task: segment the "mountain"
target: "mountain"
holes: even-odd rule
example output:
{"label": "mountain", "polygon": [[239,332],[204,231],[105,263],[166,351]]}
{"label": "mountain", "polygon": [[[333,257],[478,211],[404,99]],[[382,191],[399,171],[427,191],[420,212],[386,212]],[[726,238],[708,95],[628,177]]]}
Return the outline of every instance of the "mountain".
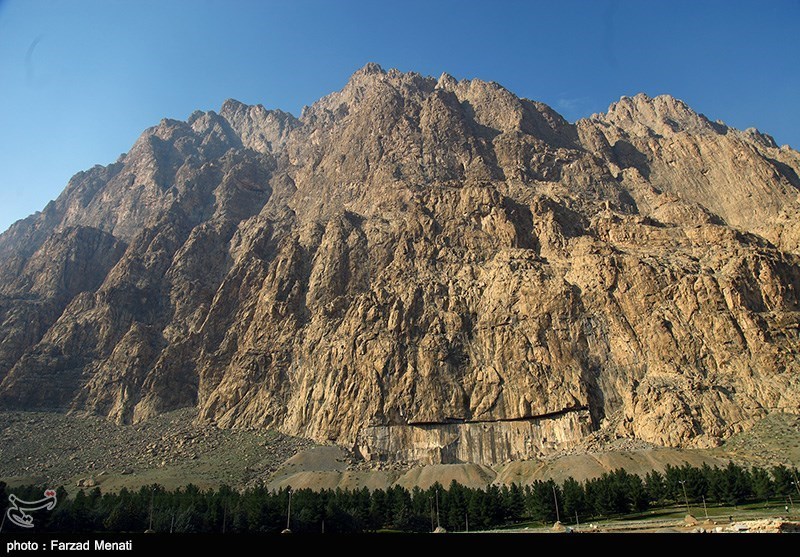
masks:
{"label": "mountain", "polygon": [[773,412],[800,413],[800,154],[754,129],[739,131],[709,120],[670,96],[623,98],[604,113],[570,124],[548,106],[518,97],[496,83],[403,73],[369,64],[354,74],[345,87],[304,110],[301,117],[227,100],[218,112],[194,112],[187,121],[165,120],[145,132],[119,161],[76,174],[58,198],[0,236],[0,408],[93,412],[121,423],[139,422],[176,408],[198,406],[201,418],[225,427],[269,428],[353,448],[368,460],[493,463],[542,455],[570,446],[596,430],[670,447],[711,447]]}

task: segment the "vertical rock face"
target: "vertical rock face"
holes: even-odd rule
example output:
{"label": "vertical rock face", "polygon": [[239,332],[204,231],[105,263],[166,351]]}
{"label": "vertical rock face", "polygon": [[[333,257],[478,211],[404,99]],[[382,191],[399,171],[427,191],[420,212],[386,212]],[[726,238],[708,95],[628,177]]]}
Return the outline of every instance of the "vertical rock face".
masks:
{"label": "vertical rock face", "polygon": [[540,456],[577,442],[592,431],[590,414],[585,408],[578,408],[541,417],[482,422],[466,422],[452,419],[442,423],[420,423],[368,426],[360,430],[356,444],[357,451],[367,460],[413,462],[429,464],[467,462],[480,463],[494,463],[528,459],[534,456]]}
{"label": "vertical rock face", "polygon": [[148,130],[118,162],[77,174],[57,200],[0,235],[0,407],[86,409],[122,422],[139,421],[176,407],[193,406],[223,426],[261,426],[354,447],[368,458],[487,463],[542,454],[572,443],[598,427],[667,446],[711,446],[771,411],[800,412],[800,217],[800,154],[753,130],[739,131],[711,122],[672,97],[625,97],[603,114],[571,124],[545,105],[517,97],[497,84],[387,72],[372,63],[354,74],[343,90],[322,99],[296,117],[227,100],[218,114],[196,112],[185,122],[166,120]]}

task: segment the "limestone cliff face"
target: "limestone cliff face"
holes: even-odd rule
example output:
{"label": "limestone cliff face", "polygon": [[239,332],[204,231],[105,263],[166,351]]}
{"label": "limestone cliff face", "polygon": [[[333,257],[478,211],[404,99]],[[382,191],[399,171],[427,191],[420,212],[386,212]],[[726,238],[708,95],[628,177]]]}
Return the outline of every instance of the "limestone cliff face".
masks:
{"label": "limestone cliff face", "polygon": [[497,84],[406,74],[369,64],[353,76],[343,90],[327,96],[297,117],[228,100],[218,114],[196,112],[185,122],[166,120],[148,130],[117,163],[75,175],[59,199],[0,235],[0,405],[7,408],[87,409],[122,422],[138,421],[177,407],[194,405],[220,425],[268,427],[356,448],[371,459],[492,462],[534,456],[571,443],[598,428],[668,446],[711,446],[771,411],[800,412],[800,224],[800,154],[753,130],[742,132],[708,120],[671,97],[621,99],[607,113],[571,124],[547,106],[517,97]]}

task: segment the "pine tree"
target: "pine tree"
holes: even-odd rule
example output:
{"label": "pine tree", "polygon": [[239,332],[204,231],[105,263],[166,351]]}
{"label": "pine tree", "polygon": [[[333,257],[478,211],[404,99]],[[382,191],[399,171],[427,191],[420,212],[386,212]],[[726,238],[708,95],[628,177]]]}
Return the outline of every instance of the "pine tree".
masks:
{"label": "pine tree", "polygon": [[645,481],[645,485],[648,497],[651,502],[657,504],[661,503],[666,498],[666,488],[664,476],[656,470],[654,470],[646,474]]}
{"label": "pine tree", "polygon": [[370,504],[368,524],[367,529],[374,531],[380,529],[386,526],[390,522],[387,519],[388,508],[386,502],[386,494],[383,490],[379,489],[372,492],[370,500]]}
{"label": "pine tree", "polygon": [[569,476],[562,485],[562,489],[564,504],[564,511],[565,517],[569,520],[573,519],[576,515],[585,517],[587,513],[586,500],[583,486],[573,478]]}
{"label": "pine tree", "polygon": [[769,473],[765,470],[759,467],[753,467],[750,471],[752,482],[752,490],[754,495],[757,499],[766,501],[775,494],[774,485]]}
{"label": "pine tree", "polygon": [[628,476],[627,491],[627,500],[631,511],[640,512],[649,508],[649,499],[645,485],[640,476],[634,474]]}

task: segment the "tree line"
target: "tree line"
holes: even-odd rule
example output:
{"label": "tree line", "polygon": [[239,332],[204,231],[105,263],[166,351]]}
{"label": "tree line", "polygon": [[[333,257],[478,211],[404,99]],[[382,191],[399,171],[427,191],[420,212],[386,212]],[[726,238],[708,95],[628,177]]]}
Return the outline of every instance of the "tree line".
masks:
{"label": "tree line", "polygon": [[[731,463],[724,467],[667,466],[664,472],[651,471],[643,477],[619,469],[582,482],[569,478],[562,483],[538,480],[528,485],[491,485],[483,489],[465,487],[454,481],[446,488],[437,483],[427,489],[393,486],[387,489],[319,490],[286,488],[273,492],[262,486],[239,491],[227,486],[204,490],[192,484],[170,491],[155,483],[138,489],[104,493],[98,488],[79,491],[69,499],[63,486],[57,489],[58,504],[53,511],[35,511],[35,531],[68,532],[218,532],[230,533],[279,532],[288,527],[292,532],[345,533],[390,530],[427,533],[439,525],[450,531],[481,530],[522,523],[583,522],[676,505],[696,505],[703,501],[709,505],[736,505],[747,502],[775,500],[800,503],[800,486],[797,469],[778,465],[769,469],[755,467],[747,468]],[[0,501],[6,501],[12,492],[18,499],[33,501],[42,497],[43,488],[36,486],[10,488],[0,481]],[[4,532],[17,527],[6,522]]]}

